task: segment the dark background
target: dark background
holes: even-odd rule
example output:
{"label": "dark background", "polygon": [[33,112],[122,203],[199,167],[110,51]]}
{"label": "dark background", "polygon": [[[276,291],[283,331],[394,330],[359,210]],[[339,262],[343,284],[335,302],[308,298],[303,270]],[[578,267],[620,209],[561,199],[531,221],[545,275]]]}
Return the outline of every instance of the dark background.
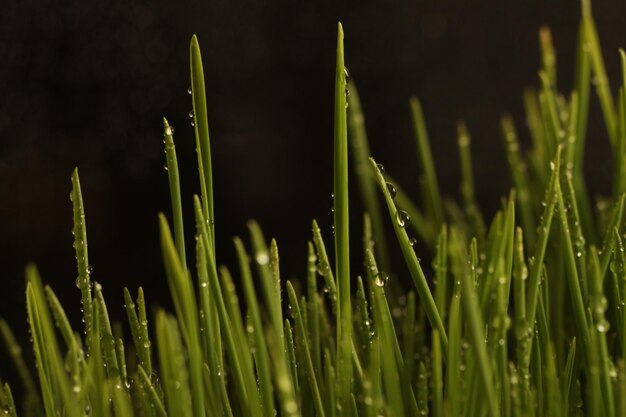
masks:
{"label": "dark background", "polygon": [[[499,132],[499,116],[508,111],[515,117],[523,142],[528,143],[520,97],[525,86],[536,85],[539,62],[537,31],[543,24],[550,25],[557,50],[560,90],[570,91],[579,8],[577,1],[363,1],[343,2],[265,1],[252,4],[234,1],[191,2],[155,1],[2,0],[0,20],[0,315],[6,317],[24,339],[26,332],[23,269],[27,261],[36,261],[46,282],[53,285],[77,326],[79,303],[71,232],[70,173],[79,165],[86,209],[92,277],[103,284],[112,318],[123,318],[121,287],[144,285],[149,302],[169,305],[158,243],[157,212],[170,210],[162,144],[162,117],[166,115],[174,126],[186,209],[198,188],[193,135],[187,115],[190,109],[188,47],[191,34],[197,33],[203,53],[215,178],[218,254],[222,261],[234,267],[230,238],[236,234],[246,236],[246,219],[257,218],[268,236],[277,236],[286,278],[304,274],[311,219],[317,218],[329,239],[331,223],[333,84],[337,20],[344,22],[346,62],[360,90],[373,153],[413,196],[417,196],[416,155],[411,135],[407,98],[415,93],[422,100],[442,190],[456,197],[459,177],[455,133],[456,120],[465,119],[472,134],[478,197],[482,206],[491,214],[510,185]],[[612,85],[619,79],[618,47],[626,45],[626,3],[616,0],[596,1],[594,11]],[[593,193],[609,192],[610,166],[603,162],[607,147],[596,101],[592,104],[586,169]],[[355,192],[353,216],[357,227],[360,217]],[[6,359],[1,359],[0,377],[10,372]]]}

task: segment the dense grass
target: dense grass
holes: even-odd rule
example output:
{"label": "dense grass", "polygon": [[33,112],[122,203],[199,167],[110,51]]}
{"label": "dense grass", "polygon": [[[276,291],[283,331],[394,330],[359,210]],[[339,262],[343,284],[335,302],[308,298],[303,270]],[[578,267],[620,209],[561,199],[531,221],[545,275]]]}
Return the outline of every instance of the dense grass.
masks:
{"label": "dense grass", "polygon": [[[338,26],[334,104],[334,233],[331,252],[314,220],[304,280],[293,282],[280,279],[278,243],[266,240],[258,224],[249,222],[249,247],[239,237],[233,240],[238,263],[233,274],[215,258],[215,220],[209,132],[201,55],[197,39],[192,37],[190,51],[192,100],[201,193],[193,197],[195,220],[195,255],[186,254],[182,202],[173,130],[164,119],[164,140],[172,205],[171,219],[159,215],[162,257],[176,314],[161,310],[149,318],[141,287],[136,298],[124,290],[128,326],[110,320],[100,284],[90,279],[85,212],[77,169],[72,176],[73,232],[84,329],[74,330],[52,289],[43,285],[35,266],[27,266],[26,304],[37,374],[33,377],[6,321],[0,321],[0,330],[23,385],[24,398],[14,399],[8,384],[0,386],[0,406],[7,416],[38,416],[247,416],[481,416],[626,416],[626,255],[624,251],[624,213],[626,182],[626,55],[622,52],[621,88],[615,97],[610,89],[589,3],[583,0],[573,92],[565,95],[558,92],[555,56],[549,29],[540,29],[542,60],[537,89],[526,90],[524,100],[532,148],[523,152],[513,120],[506,115],[501,120],[503,144],[514,186],[491,221],[483,217],[475,196],[470,133],[462,122],[457,125],[461,173],[459,202],[441,195],[420,102],[411,97],[407,111],[413,121],[417,156],[416,172],[423,184],[418,206],[391,177],[393,167],[384,167],[371,158],[357,91],[344,64],[342,26]],[[589,104],[594,92],[599,100],[613,157],[612,193],[594,206],[586,190],[583,167]],[[349,216],[363,216],[348,209],[349,158],[365,207],[362,243],[349,242]],[[416,290],[404,293],[398,283],[407,270]],[[366,265],[349,265],[356,252],[362,253]],[[392,252],[398,252],[406,265],[391,265]],[[391,223],[394,237],[384,236],[387,223]]]}

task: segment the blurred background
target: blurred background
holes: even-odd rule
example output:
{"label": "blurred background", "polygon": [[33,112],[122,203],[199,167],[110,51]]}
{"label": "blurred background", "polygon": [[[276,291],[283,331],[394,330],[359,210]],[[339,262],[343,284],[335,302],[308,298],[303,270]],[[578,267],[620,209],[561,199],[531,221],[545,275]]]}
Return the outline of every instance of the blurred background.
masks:
{"label": "blurred background", "polygon": [[[441,188],[447,195],[458,196],[459,175],[455,123],[465,119],[473,138],[472,146],[479,203],[491,216],[510,183],[499,128],[500,115],[512,113],[524,144],[529,144],[520,100],[523,89],[536,84],[539,65],[538,30],[543,24],[551,27],[558,61],[560,91],[571,90],[579,5],[572,1],[345,1],[265,1],[261,2],[195,1],[184,4],[168,1],[3,0],[0,18],[0,312],[26,340],[26,320],[23,269],[28,261],[37,262],[45,282],[52,284],[78,328],[80,295],[74,284],[76,274],[71,231],[70,175],[75,165],[79,167],[87,216],[89,255],[94,279],[102,283],[112,318],[123,319],[122,287],[143,285],[151,305],[169,305],[158,241],[157,212],[171,213],[162,142],[162,116],[174,125],[187,221],[191,220],[191,197],[198,189],[193,131],[189,121],[189,39],[196,32],[203,52],[214,166],[218,259],[234,268],[231,236],[247,237],[246,220],[256,218],[268,237],[277,237],[285,278],[303,276],[312,218],[317,218],[329,240],[331,236],[333,87],[337,20],[343,21],[347,64],[360,92],[373,154],[414,198],[419,194],[415,155],[407,99],[416,94],[423,103]],[[616,89],[620,73],[617,49],[626,45],[626,3],[616,0],[595,1],[594,13],[610,79]],[[586,168],[592,193],[608,193],[607,141],[594,94],[592,102]],[[359,197],[352,186],[355,227],[360,225]],[[12,372],[7,360],[1,359],[0,377]],[[188,222],[188,238],[194,232]]]}

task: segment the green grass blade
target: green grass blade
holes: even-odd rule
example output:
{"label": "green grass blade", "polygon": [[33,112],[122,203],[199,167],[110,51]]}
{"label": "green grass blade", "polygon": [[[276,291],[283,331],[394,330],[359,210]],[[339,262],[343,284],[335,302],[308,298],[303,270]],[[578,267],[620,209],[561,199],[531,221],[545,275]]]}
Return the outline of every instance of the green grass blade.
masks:
{"label": "green grass blade", "polygon": [[161,249],[168,282],[173,298],[190,362],[189,370],[193,403],[193,412],[195,416],[204,416],[204,394],[202,370],[202,353],[199,339],[200,329],[198,321],[198,311],[192,282],[180,260],[173,241],[170,230],[164,215],[160,214],[159,218],[161,241]]}
{"label": "green grass blade", "polygon": [[591,0],[583,0],[581,24],[586,47],[590,58],[591,67],[593,74],[592,82],[595,86],[604,118],[610,142],[614,148],[617,143],[617,122],[614,103],[611,91],[599,42],[595,23],[591,14]]}
{"label": "green grass blade", "polygon": [[[243,283],[244,294],[249,315],[251,322],[253,337],[255,341],[254,345],[256,350],[255,356],[257,365],[259,389],[260,389],[264,415],[272,415],[275,411],[274,399],[272,392],[273,389],[271,377],[269,354],[265,340],[263,336],[264,329],[262,324],[260,311],[255,291],[247,255],[243,243],[239,238],[235,238],[234,243],[236,250],[240,272]],[[250,333],[250,326],[248,330]]]}
{"label": "green grass blade", "polygon": [[603,293],[602,284],[602,279],[597,251],[593,245],[590,249],[590,301],[592,313],[592,318],[595,329],[596,335],[598,359],[600,364],[600,378],[605,415],[609,417],[615,416],[615,406],[613,392],[613,387],[610,368],[613,366],[611,362],[606,336],[609,329],[609,323],[605,317],[605,312],[607,305],[607,300]]}
{"label": "green grass blade", "polygon": [[432,327],[437,329],[440,333],[444,350],[447,350],[448,346],[447,337],[440,314],[433,297],[418,259],[410,242],[410,240],[404,227],[408,226],[408,221],[396,207],[394,202],[388,190],[383,176],[380,172],[375,161],[370,157],[370,163],[378,179],[379,186],[385,198],[392,221],[393,227],[400,245],[405,261],[409,269],[412,278],[425,309],[427,315]]}
{"label": "green grass blade", "polygon": [[585,348],[589,340],[587,316],[585,310],[576,263],[576,259],[575,255],[563,196],[560,185],[556,184],[557,198],[557,206],[560,220],[563,248],[565,252],[565,260],[567,273],[566,275],[573,307],[573,313],[579,336]]}
{"label": "green grass blade", "polygon": [[165,117],[163,120],[164,126],[164,139],[166,158],[166,164],[168,175],[170,193],[171,199],[174,229],[174,237],[180,260],[183,265],[187,265],[186,260],[184,232],[182,207],[180,186],[178,165],[176,152],[173,137],[173,131]]}
{"label": "green grass blade", "polygon": [[72,173],[72,190],[70,197],[73,207],[73,229],[74,241],[73,245],[75,250],[76,256],[78,276],[76,281],[77,285],[81,292],[81,301],[83,312],[83,317],[85,325],[86,345],[90,346],[92,311],[91,313],[92,303],[90,273],[87,246],[87,239],[84,208],[79,177],[77,167]]}
{"label": "green grass blade", "polygon": [[251,237],[254,258],[256,262],[256,266],[261,280],[261,287],[266,300],[267,307],[274,330],[279,335],[279,345],[284,347],[284,338],[283,319],[280,283],[277,276],[273,274],[270,266],[271,254],[259,225],[253,221],[248,221],[248,227]]}
{"label": "green grass blade", "polygon": [[425,179],[426,194],[424,198],[428,205],[429,209],[438,230],[444,220],[444,211],[438,184],[428,136],[420,101],[415,97],[410,98],[410,108],[419,162],[420,160],[421,173]]}
{"label": "green grass blade", "polygon": [[440,339],[437,331],[433,329],[432,338],[432,363],[431,368],[433,389],[432,390],[433,399],[432,400],[432,417],[443,417],[443,372],[442,355]]}
{"label": "green grass blade", "polygon": [[390,264],[384,225],[382,218],[380,205],[378,199],[375,179],[372,175],[368,160],[371,155],[365,125],[361,104],[357,88],[353,81],[350,81],[347,86],[350,92],[347,97],[348,106],[347,119],[350,148],[354,165],[354,170],[365,210],[371,217],[373,229],[373,234],[377,243],[377,260],[384,270],[389,270]]}
{"label": "green grass blade", "polygon": [[457,141],[459,150],[461,173],[461,184],[460,186],[464,209],[471,225],[473,234],[481,243],[484,239],[486,230],[484,220],[475,196],[475,190],[472,159],[470,144],[471,140],[466,124],[460,121],[457,125]]}
{"label": "green grass blade", "polygon": [[145,391],[147,392],[151,402],[152,407],[156,410],[158,417],[166,417],[167,413],[160,397],[152,383],[149,376],[143,368],[139,364],[138,369],[138,374],[143,384]]}
{"label": "green grass blade", "polygon": [[334,145],[334,215],[336,276],[338,291],[337,328],[337,374],[338,402],[339,410],[347,416],[351,407],[352,373],[351,347],[352,341],[352,314],[350,284],[350,272],[348,186],[348,151],[346,105],[347,72],[344,65],[343,28],[339,22],[338,27],[335,78]]}
{"label": "green grass blade", "polygon": [[331,303],[332,310],[336,315],[337,309],[337,289],[333,271],[332,271],[323,239],[321,235],[321,230],[315,220],[313,220],[312,225],[313,240],[315,245],[318,261],[318,273],[325,279],[325,285],[324,292],[327,292]]}
{"label": "green grass blade", "polygon": [[530,188],[527,172],[527,167],[520,154],[520,148],[513,122],[511,116],[506,116],[501,119],[502,134],[505,140],[505,148],[511,174],[515,188],[521,217],[521,223],[525,231],[526,246],[533,248],[536,240],[536,228],[534,208],[535,205],[532,199],[533,194]]}
{"label": "green grass blade", "polygon": [[390,175],[386,174],[385,176],[389,182],[393,184],[396,190],[396,195],[394,199],[397,205],[407,212],[411,220],[409,227],[416,233],[418,237],[430,247],[434,247],[436,242],[438,229],[436,227],[421,211],[413,202],[408,195],[403,189]]}
{"label": "green grass blade", "polygon": [[[470,281],[470,275],[467,269],[468,262],[461,262],[465,267],[465,271],[462,271],[459,275],[462,291],[462,303],[466,318],[466,322],[476,357],[478,371],[482,380],[483,388],[489,412],[492,417],[500,417],[500,411],[494,385],[493,373],[485,343],[484,324],[477,295],[474,287],[474,283]],[[451,228],[451,240],[452,244],[450,250],[457,252],[456,259],[461,259],[466,256],[462,254],[463,248],[462,239],[456,229]]]}
{"label": "green grass blade", "polygon": [[208,121],[204,74],[201,55],[197,37],[193,34],[190,45],[190,61],[191,83],[191,91],[193,107],[193,121],[199,155],[201,182],[204,184],[202,196],[204,211],[209,233],[211,247],[215,256],[215,232],[214,228],[215,222],[213,196],[212,165]]}
{"label": "green grass blade", "polygon": [[172,416],[191,417],[195,415],[192,408],[192,397],[189,385],[189,370],[185,361],[185,357],[183,345],[176,321],[161,310],[156,317],[156,339],[158,348],[160,369],[168,414]]}
{"label": "green grass blade", "polygon": [[38,415],[43,415],[43,411],[41,408],[41,399],[33,378],[27,366],[22,353],[22,349],[15,338],[8,324],[4,319],[0,318],[0,331],[8,352],[14,364],[25,392],[24,398],[25,404],[28,408],[32,408],[33,414]]}
{"label": "green grass blade", "polygon": [[310,346],[306,332],[304,323],[294,289],[290,282],[287,280],[287,292],[292,309],[296,327],[298,332],[302,335],[301,342],[303,343],[302,350],[304,352],[305,358],[304,364],[310,388],[312,390],[313,402],[317,415],[321,417],[325,416],[324,409],[311,356]]}
{"label": "green grass blade", "polygon": [[[531,266],[529,275],[528,283],[526,312],[528,318],[527,322],[532,326],[535,320],[541,274],[547,245],[557,200],[557,187],[559,183],[560,147],[551,166],[553,166],[549,184],[542,204],[545,203],[541,222],[539,226],[539,231],[537,240],[534,251],[534,260]],[[530,364],[530,358],[528,355],[526,365]]]}

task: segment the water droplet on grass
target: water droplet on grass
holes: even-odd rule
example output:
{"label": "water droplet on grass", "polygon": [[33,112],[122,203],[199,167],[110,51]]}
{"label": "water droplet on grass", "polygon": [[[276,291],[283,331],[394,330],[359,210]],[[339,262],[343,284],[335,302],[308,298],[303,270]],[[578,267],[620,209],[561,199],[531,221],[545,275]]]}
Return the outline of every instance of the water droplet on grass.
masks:
{"label": "water droplet on grass", "polygon": [[388,274],[382,271],[380,271],[376,274],[375,279],[375,284],[379,287],[384,287],[386,284],[388,280]]}
{"label": "water droplet on grass", "polygon": [[266,252],[268,251],[260,251],[262,252],[258,252],[255,257],[257,263],[261,265],[267,265],[269,262],[269,254]]}
{"label": "water droplet on grass", "polygon": [[386,187],[392,199],[393,199],[396,197],[397,191],[395,187],[391,182],[387,182],[386,185]]}
{"label": "water droplet on grass", "polygon": [[398,210],[396,215],[396,219],[400,227],[405,228],[409,226],[410,222],[410,218],[409,214],[405,211],[401,210]]}

